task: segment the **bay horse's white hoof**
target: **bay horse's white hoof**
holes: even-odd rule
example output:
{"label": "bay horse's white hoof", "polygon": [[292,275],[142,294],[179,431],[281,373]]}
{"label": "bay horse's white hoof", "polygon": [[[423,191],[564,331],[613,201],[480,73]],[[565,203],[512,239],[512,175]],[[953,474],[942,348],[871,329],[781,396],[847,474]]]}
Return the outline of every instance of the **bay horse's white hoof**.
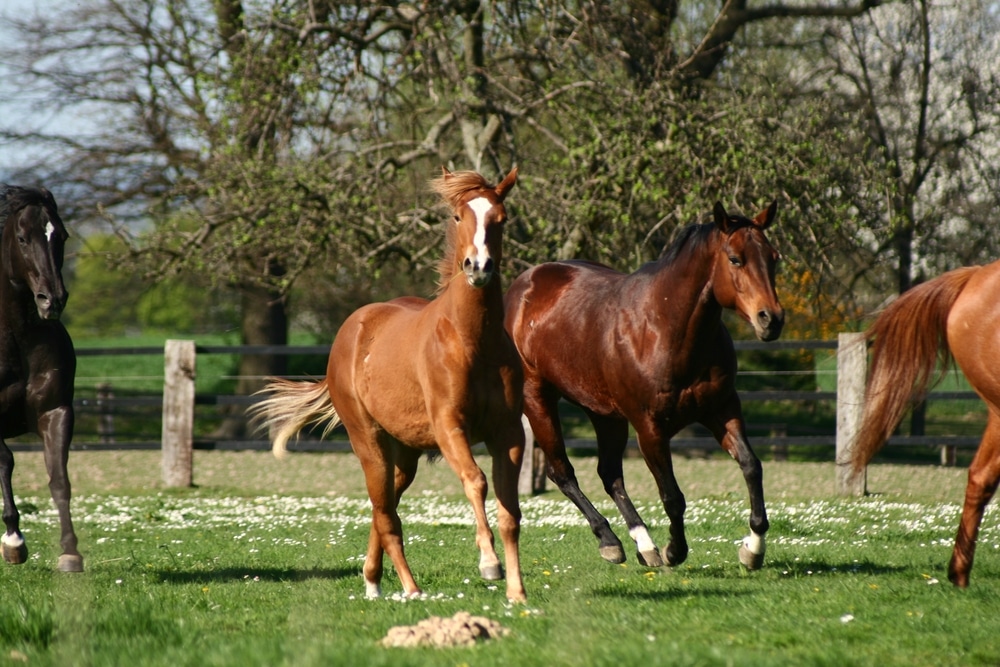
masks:
{"label": "bay horse's white hoof", "polygon": [[739,550],[739,559],[742,565],[749,570],[758,570],[763,566],[765,549],[764,546],[764,536],[753,533],[742,540]]}
{"label": "bay horse's white hoof", "polygon": [[664,561],[659,551],[654,548],[652,551],[641,551],[637,552],[637,557],[639,562],[646,567],[655,568],[661,567],[664,565]]}
{"label": "bay horse's white hoof", "polygon": [[62,554],[59,558],[57,567],[60,572],[70,572],[75,573],[84,571],[83,560],[82,556],[78,554]]}
{"label": "bay horse's white hoof", "polygon": [[0,551],[4,560],[8,563],[13,564],[23,564],[27,559],[28,552],[25,541],[21,535],[16,534],[4,534],[0,541]]}

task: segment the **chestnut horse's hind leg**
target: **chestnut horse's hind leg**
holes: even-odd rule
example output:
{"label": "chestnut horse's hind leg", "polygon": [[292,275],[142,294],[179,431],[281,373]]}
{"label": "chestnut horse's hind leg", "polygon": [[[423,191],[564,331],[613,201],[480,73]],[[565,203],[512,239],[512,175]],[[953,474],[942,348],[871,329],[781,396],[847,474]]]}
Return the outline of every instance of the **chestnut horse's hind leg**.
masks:
{"label": "chestnut horse's hind leg", "polygon": [[739,561],[750,570],[759,569],[763,564],[765,553],[765,535],[769,527],[763,492],[763,476],[761,463],[750,446],[745,434],[745,425],[738,396],[734,393],[726,410],[715,419],[706,419],[702,422],[714,435],[724,450],[734,458],[740,467],[748,489],[751,512],[749,522],[751,532],[743,541],[739,550]]}
{"label": "chestnut horse's hind leg", "polygon": [[49,479],[50,492],[60,520],[62,553],[58,561],[58,570],[65,572],[83,572],[83,559],[77,549],[77,537],[74,530],[70,514],[71,487],[67,470],[70,440],[73,432],[74,414],[71,407],[62,407],[44,413],[39,421],[39,430],[44,440],[44,456]]}
{"label": "chestnut horse's hind leg", "polygon": [[623,470],[623,459],[628,439],[628,422],[624,419],[604,417],[587,410],[587,415],[594,426],[598,444],[598,472],[606,492],[614,501],[626,523],[630,535],[636,543],[638,562],[649,567],[659,567],[663,565],[663,560],[644,523],[634,506],[625,488]]}
{"label": "chestnut horse's hind leg", "polygon": [[1000,478],[1000,419],[991,408],[984,435],[968,472],[968,480],[963,510],[951,560],[948,569],[949,580],[955,585],[963,588],[968,586],[970,573],[973,563],[975,547],[984,509],[996,492]]}
{"label": "chestnut horse's hind leg", "polygon": [[405,595],[410,596],[420,595],[421,591],[415,581],[404,554],[401,522],[397,509],[399,495],[396,490],[396,478],[406,481],[408,475],[411,482],[416,464],[404,456],[400,467],[396,468],[396,448],[400,446],[393,442],[388,443],[384,448],[380,448],[379,443],[360,443],[352,440],[352,446],[361,462],[372,507],[372,522],[367,553],[363,569],[367,598],[381,597],[381,581],[383,573],[383,553],[388,554],[399,578]]}
{"label": "chestnut horse's hind leg", "polygon": [[25,542],[19,528],[19,513],[15,504],[12,489],[12,474],[14,466],[13,454],[5,442],[0,437],[0,489],[2,489],[3,503],[2,519],[6,527],[6,532],[0,539],[0,550],[5,561],[14,564],[21,564],[26,561],[28,552]]}
{"label": "chestnut horse's hind leg", "polygon": [[585,516],[593,533],[599,541],[599,551],[602,558],[611,563],[623,563],[627,559],[621,542],[611,529],[607,520],[594,506],[580,488],[573,467],[568,458],[557,413],[558,396],[542,398],[534,385],[526,380],[525,387],[524,410],[529,420],[536,442],[545,454],[546,474],[566,497],[570,499]]}

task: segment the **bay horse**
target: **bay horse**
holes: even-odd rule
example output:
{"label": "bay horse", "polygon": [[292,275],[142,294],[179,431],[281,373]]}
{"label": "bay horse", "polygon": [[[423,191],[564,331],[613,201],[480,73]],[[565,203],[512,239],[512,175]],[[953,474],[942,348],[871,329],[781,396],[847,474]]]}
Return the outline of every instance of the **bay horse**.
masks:
{"label": "bay horse", "polygon": [[[561,397],[581,407],[595,428],[598,451],[598,472],[605,489],[617,506],[637,547],[639,563],[652,567],[681,564],[689,553],[684,530],[685,500],[673,472],[669,439],[694,421],[705,425],[741,468],[749,491],[751,532],[738,551],[741,562],[752,570],[763,564],[768,521],[764,501],[761,464],[748,443],[740,400],[734,387],[737,365],[733,342],[721,318],[724,308],[733,309],[752,325],[760,340],[774,341],[783,329],[784,313],[773,286],[778,255],[763,233],[776,216],[776,201],[752,219],[727,213],[720,202],[713,209],[714,222],[685,227],[659,260],[647,264],[628,275],[599,264],[576,260],[545,263],[525,271],[513,282],[505,298],[505,325],[521,355],[525,378],[524,401],[526,417],[546,458],[547,475],[583,513],[599,542],[599,554],[612,564],[626,561],[622,543],[579,486],[567,453],[556,406]],[[627,444],[629,423],[635,428],[639,449],[656,482],[670,525],[670,543],[660,553],[626,491],[621,460]]]}
{"label": "bay horse", "polygon": [[14,501],[12,486],[13,454],[4,439],[33,432],[42,438],[50,491],[60,519],[62,553],[58,560],[58,570],[70,572],[83,571],[83,560],[77,549],[77,539],[70,516],[71,487],[67,471],[68,458],[75,417],[73,403],[76,357],[71,339],[60,319],[68,297],[61,273],[65,243],[68,236],[53,196],[47,189],[0,185],[0,347],[0,486],[2,490],[5,533],[0,539],[0,551],[7,563],[18,564],[25,562],[28,552],[19,524],[20,516]]}
{"label": "bay horse", "polygon": [[909,407],[925,396],[940,361],[942,374],[955,361],[972,387],[989,407],[985,432],[969,469],[964,505],[948,570],[948,579],[958,587],[967,587],[984,510],[996,491],[1000,477],[1000,373],[995,364],[1000,341],[1000,260],[981,267],[964,267],[943,274],[906,291],[880,313],[865,335],[872,341],[872,354],[861,426],[853,446],[852,462],[854,473],[858,475],[887,440]]}
{"label": "bay horse", "polygon": [[285,453],[288,439],[309,424],[326,422],[328,431],[342,422],[363,469],[374,516],[363,571],[367,597],[380,597],[384,553],[389,554],[406,596],[421,594],[404,555],[401,523],[397,509],[402,494],[413,481],[421,451],[438,449],[458,476],[475,513],[480,575],[489,581],[504,578],[484,508],[488,481],[471,454],[470,444],[484,440],[492,457],[494,490],[498,506],[498,522],[506,559],[507,598],[513,601],[526,601],[519,559],[520,512],[517,485],[525,438],[521,421],[523,380],[518,353],[503,328],[503,294],[500,278],[503,230],[507,216],[503,201],[517,180],[516,166],[495,188],[476,172],[444,172],[431,186],[454,211],[454,222],[447,224],[447,247],[439,268],[439,292],[433,301],[410,296],[364,306],[345,319],[332,344],[325,379],[315,383],[274,379],[261,391],[270,395],[252,408],[254,422],[273,433],[273,451],[279,456]]}

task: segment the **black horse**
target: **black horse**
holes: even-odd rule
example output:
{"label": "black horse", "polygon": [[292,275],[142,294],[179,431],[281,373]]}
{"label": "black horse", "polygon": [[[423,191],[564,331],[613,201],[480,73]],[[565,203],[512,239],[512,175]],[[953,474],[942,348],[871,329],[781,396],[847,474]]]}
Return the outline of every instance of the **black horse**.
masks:
{"label": "black horse", "polygon": [[72,525],[69,508],[71,491],[67,470],[69,448],[74,425],[73,395],[76,364],[75,352],[70,336],[59,319],[68,297],[61,275],[64,247],[68,235],[51,194],[45,189],[0,185],[0,395],[0,485],[3,497],[3,521],[7,530],[0,540],[0,551],[7,562],[17,564],[26,561],[28,551],[19,527],[19,513],[15,505],[11,483],[15,459],[4,438],[35,432],[42,438],[51,494],[60,517],[62,554],[57,567],[64,572],[83,571],[83,560],[77,549],[77,538]]}

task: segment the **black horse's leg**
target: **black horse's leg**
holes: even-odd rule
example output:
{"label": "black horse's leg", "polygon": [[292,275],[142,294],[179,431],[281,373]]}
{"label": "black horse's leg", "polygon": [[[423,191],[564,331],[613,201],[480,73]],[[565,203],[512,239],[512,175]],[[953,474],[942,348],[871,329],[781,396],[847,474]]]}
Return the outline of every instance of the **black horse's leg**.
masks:
{"label": "black horse's leg", "polygon": [[630,537],[636,542],[637,556],[640,563],[649,567],[659,567],[663,565],[663,561],[657,548],[650,536],[647,527],[635,508],[625,488],[623,472],[623,458],[628,438],[628,421],[622,418],[605,417],[587,410],[587,414],[595,429],[598,445],[598,473],[603,483],[605,491],[614,501],[626,523]]}
{"label": "black horse's leg", "polygon": [[740,401],[735,391],[723,410],[714,418],[705,419],[701,422],[711,431],[722,447],[734,458],[741,469],[748,489],[751,513],[749,523],[751,533],[744,539],[739,551],[739,558],[742,564],[751,570],[758,569],[763,565],[765,550],[765,535],[769,527],[764,498],[762,464],[750,446],[746,436]]}
{"label": "black horse's leg", "polygon": [[49,479],[50,492],[58,513],[61,527],[61,546],[63,551],[58,560],[58,570],[66,572],[83,572],[83,559],[77,548],[77,537],[74,530],[70,514],[71,487],[67,470],[70,443],[74,425],[74,412],[72,406],[63,406],[44,413],[39,420],[39,431],[44,443],[44,456]]}
{"label": "black horse's leg", "polygon": [[558,417],[557,407],[559,396],[553,391],[542,391],[538,382],[526,377],[524,393],[524,413],[528,417],[536,442],[545,454],[547,475],[558,487],[566,497],[570,499],[585,516],[592,531],[599,541],[599,552],[606,561],[613,563],[622,563],[627,559],[621,542],[611,529],[607,520],[593,505],[580,488],[572,465],[569,461]]}
{"label": "black horse's leg", "polygon": [[0,437],[0,489],[2,489],[3,503],[2,519],[6,527],[6,532],[0,539],[0,550],[5,561],[14,564],[21,564],[25,562],[28,554],[27,548],[19,527],[19,513],[15,505],[12,488],[12,474],[14,466],[14,459],[13,454],[5,442]]}
{"label": "black horse's leg", "polygon": [[635,424],[640,451],[657,484],[663,506],[670,522],[670,542],[662,550],[662,557],[668,566],[677,566],[686,560],[689,549],[686,539],[684,525],[684,515],[686,508],[686,501],[673,472],[671,452],[669,446],[670,434],[665,433],[655,418],[650,418]]}

